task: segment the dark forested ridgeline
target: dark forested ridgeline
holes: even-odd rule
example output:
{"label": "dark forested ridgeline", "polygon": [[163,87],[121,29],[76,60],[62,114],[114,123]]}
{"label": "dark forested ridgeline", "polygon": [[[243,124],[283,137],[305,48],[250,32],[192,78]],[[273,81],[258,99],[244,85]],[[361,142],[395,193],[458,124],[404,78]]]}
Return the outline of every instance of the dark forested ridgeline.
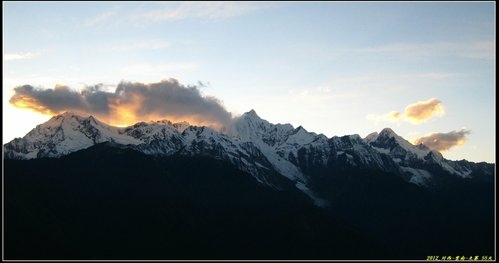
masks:
{"label": "dark forested ridgeline", "polygon": [[318,171],[310,185],[330,205],[317,207],[309,197],[295,187],[293,182],[282,176],[276,175],[276,188],[261,184],[252,176],[239,170],[230,163],[207,156],[153,156],[104,143],[58,158],[45,158],[29,160],[4,160],[4,211],[5,259],[425,259],[430,255],[494,255],[494,184],[489,180],[480,180],[480,176],[464,180],[436,171],[439,188],[423,188],[410,184],[395,175],[379,171],[337,167]]}

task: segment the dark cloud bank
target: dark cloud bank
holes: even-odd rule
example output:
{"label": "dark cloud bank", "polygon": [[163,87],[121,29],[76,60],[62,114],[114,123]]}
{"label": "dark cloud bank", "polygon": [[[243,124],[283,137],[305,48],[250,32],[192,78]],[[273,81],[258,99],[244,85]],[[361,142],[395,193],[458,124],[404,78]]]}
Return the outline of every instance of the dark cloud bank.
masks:
{"label": "dark cloud bank", "polygon": [[121,82],[113,92],[103,90],[103,85],[88,86],[81,92],[75,91],[66,86],[57,86],[53,89],[41,89],[28,85],[21,86],[14,89],[15,95],[10,99],[10,103],[21,108],[28,108],[46,114],[57,114],[67,111],[83,112],[94,115],[113,124],[123,123],[132,124],[137,121],[145,121],[163,118],[170,118],[174,120],[188,120],[198,124],[221,126],[227,124],[231,119],[231,115],[217,98],[208,96],[202,96],[197,86],[184,86],[174,79],[148,84],[133,82]]}

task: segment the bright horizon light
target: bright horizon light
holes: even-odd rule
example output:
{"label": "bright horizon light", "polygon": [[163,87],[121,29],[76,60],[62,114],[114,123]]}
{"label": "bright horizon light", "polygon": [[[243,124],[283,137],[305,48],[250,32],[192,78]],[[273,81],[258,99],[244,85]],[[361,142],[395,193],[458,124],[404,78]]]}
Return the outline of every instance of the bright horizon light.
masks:
{"label": "bright horizon light", "polygon": [[[102,121],[122,125],[134,122],[161,119],[184,120],[211,125],[254,109],[260,117],[272,123],[288,123],[328,137],[357,134],[363,137],[388,126],[408,141],[434,143],[447,159],[495,162],[495,2],[379,2],[375,3],[313,2],[202,2],[95,2],[4,2],[3,7],[3,143],[24,135],[36,126],[50,119],[50,115],[73,109],[91,113],[105,112],[106,107],[112,107],[114,115],[96,117]],[[113,95],[121,82],[149,84],[175,78],[183,87],[196,87],[200,95],[181,103],[174,90],[170,93],[141,92],[134,88],[123,96]],[[14,89],[27,84],[40,91]],[[160,104],[170,98],[177,98],[168,102],[168,111]],[[88,87],[98,87],[100,93],[94,93]],[[98,102],[98,98],[106,98],[109,103]],[[77,95],[86,90],[88,97]],[[16,95],[17,102],[9,102]]]}

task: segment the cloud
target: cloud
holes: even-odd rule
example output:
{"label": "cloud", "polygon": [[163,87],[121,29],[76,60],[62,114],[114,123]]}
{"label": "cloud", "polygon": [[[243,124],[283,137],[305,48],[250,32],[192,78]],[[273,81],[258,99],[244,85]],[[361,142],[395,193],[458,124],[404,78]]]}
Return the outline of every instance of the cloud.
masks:
{"label": "cloud", "polygon": [[171,22],[189,19],[214,20],[226,19],[243,15],[269,6],[269,4],[246,2],[167,2],[163,3],[159,2],[136,9],[131,13],[118,6],[108,10],[86,20],[83,24],[88,27],[91,27],[104,24],[107,25],[142,25],[147,23],[166,22]]}
{"label": "cloud", "polygon": [[25,52],[23,53],[10,53],[4,54],[3,59],[4,61],[21,60],[31,59],[39,55],[31,52]]}
{"label": "cloud", "polygon": [[462,129],[458,131],[453,131],[446,133],[432,133],[422,137],[412,140],[413,144],[417,145],[422,143],[431,149],[441,152],[442,151],[446,151],[455,146],[463,145],[466,141],[466,136],[472,132],[470,130]]}
{"label": "cloud", "polygon": [[85,26],[90,27],[97,25],[109,20],[114,17],[118,14],[119,8],[115,7],[87,20],[84,24]]}
{"label": "cloud", "polygon": [[165,7],[150,11],[145,12],[137,15],[137,18],[153,21],[174,21],[193,18],[218,19],[223,19],[242,15],[261,8],[261,6],[246,2],[185,2],[175,5],[169,4]]}
{"label": "cloud", "polygon": [[142,40],[144,41],[131,42],[129,43],[110,46],[100,48],[101,51],[103,51],[110,52],[108,51],[117,52],[126,52],[138,50],[158,50],[167,48],[171,46],[171,43],[159,40]]}
{"label": "cloud", "polygon": [[395,117],[404,118],[410,121],[416,123],[423,122],[431,118],[435,115],[436,116],[442,116],[445,112],[442,105],[440,101],[434,98],[432,98],[426,101],[419,101],[413,104],[408,105],[405,109],[404,115],[399,114]]}
{"label": "cloud", "polygon": [[168,63],[164,64],[158,64],[154,65],[148,64],[134,64],[126,66],[120,70],[124,75],[129,74],[130,75],[141,74],[149,75],[154,74],[159,74],[161,73],[187,70],[191,70],[197,68],[197,64],[193,63]]}
{"label": "cloud", "polygon": [[455,56],[476,59],[495,59],[495,40],[491,39],[489,40],[485,40],[469,42],[446,42],[424,43],[395,43],[381,46],[353,49],[353,51],[366,53],[389,54],[400,55],[408,57],[437,56]]}
{"label": "cloud", "polygon": [[141,83],[121,82],[116,88],[114,92],[105,91],[102,84],[87,87],[80,92],[73,90],[66,86],[57,85],[54,89],[40,89],[29,85],[19,86],[14,89],[15,94],[10,98],[9,102],[19,108],[27,108],[41,113],[53,115],[68,111],[82,112],[93,115],[107,123],[120,126],[130,125],[140,121],[149,121],[163,119],[174,121],[181,121],[185,120],[193,124],[209,126],[217,129],[227,125],[231,119],[231,115],[217,98],[208,96],[202,96],[197,86],[183,86],[175,78],[155,83],[145,84]]}
{"label": "cloud", "polygon": [[405,109],[403,113],[396,111],[392,111],[386,114],[382,115],[368,114],[367,119],[374,121],[386,121],[397,122],[403,120],[415,124],[419,124],[425,122],[435,116],[443,116],[445,113],[443,106],[440,101],[435,98],[431,98],[425,101],[419,101],[415,103],[408,105]]}

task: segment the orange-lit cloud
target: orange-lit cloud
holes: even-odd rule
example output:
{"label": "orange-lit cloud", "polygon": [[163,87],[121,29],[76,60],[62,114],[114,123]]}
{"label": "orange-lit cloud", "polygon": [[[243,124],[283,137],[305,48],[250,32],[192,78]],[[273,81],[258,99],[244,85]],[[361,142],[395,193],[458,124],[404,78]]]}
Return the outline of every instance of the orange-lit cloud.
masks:
{"label": "orange-lit cloud", "polygon": [[446,133],[432,133],[422,137],[412,140],[413,144],[417,145],[421,143],[433,150],[440,151],[446,151],[455,146],[463,145],[466,141],[466,136],[472,132],[470,130],[462,129],[458,131],[453,131]]}
{"label": "orange-lit cloud", "polygon": [[408,105],[405,110],[403,117],[412,122],[416,123],[423,122],[435,116],[441,116],[445,114],[444,109],[440,101],[434,98],[432,98],[426,101],[419,101],[413,104]]}
{"label": "orange-lit cloud", "polygon": [[215,97],[202,96],[197,86],[183,86],[175,78],[155,83],[145,84],[141,83],[121,82],[114,92],[103,91],[103,85],[88,86],[81,92],[75,91],[66,86],[58,85],[53,89],[42,89],[27,85],[14,88],[15,93],[8,102],[19,108],[25,108],[48,115],[60,114],[66,111],[74,111],[90,114],[112,125],[123,126],[131,125],[141,121],[149,121],[163,119],[174,121],[187,121],[191,124],[209,126],[219,129],[230,121],[231,115]]}
{"label": "orange-lit cloud", "polygon": [[419,124],[425,122],[435,116],[442,116],[446,113],[441,102],[435,98],[431,98],[425,101],[419,101],[415,103],[408,105],[405,109],[403,113],[397,111],[393,111],[389,113],[382,115],[377,115],[371,114],[366,117],[370,120],[379,121],[388,121],[397,122],[403,120],[415,124]]}

